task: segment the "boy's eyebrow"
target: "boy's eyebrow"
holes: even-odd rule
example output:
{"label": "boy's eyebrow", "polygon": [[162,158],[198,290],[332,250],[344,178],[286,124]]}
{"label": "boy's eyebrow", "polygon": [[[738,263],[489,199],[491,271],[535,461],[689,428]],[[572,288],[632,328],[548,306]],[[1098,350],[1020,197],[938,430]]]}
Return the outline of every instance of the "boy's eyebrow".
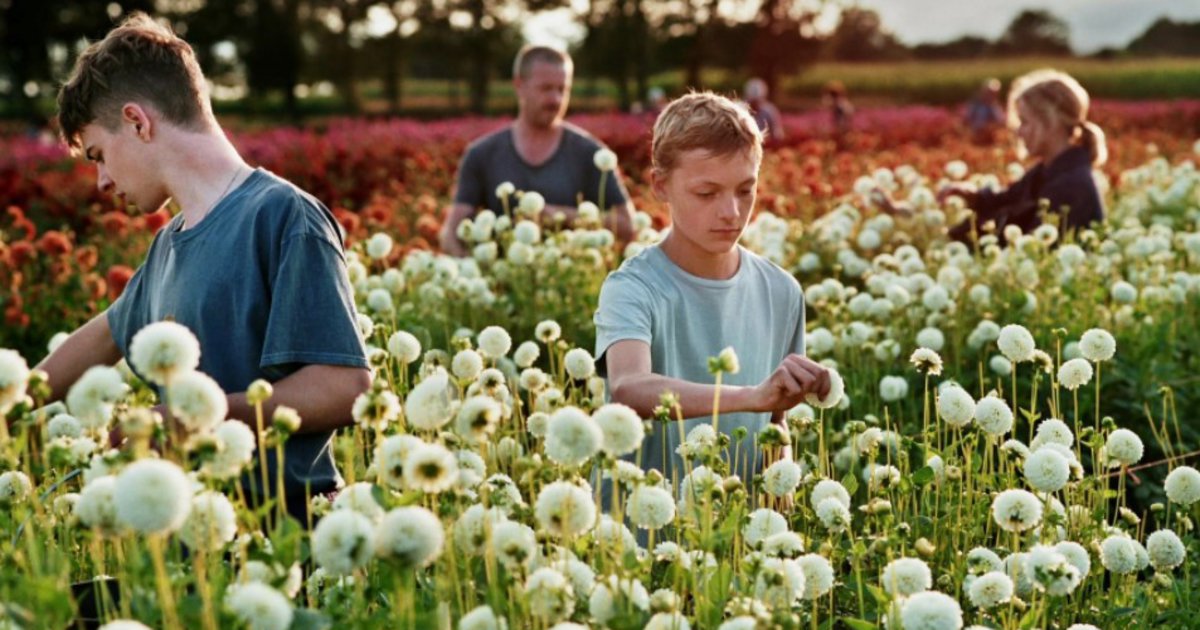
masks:
{"label": "boy's eyebrow", "polygon": [[[692,183],[691,185],[696,186],[708,186],[708,185],[720,187],[724,185],[722,182],[711,180],[700,180]],[[739,183],[734,187],[740,187],[750,185],[756,185],[758,180],[757,177],[751,177]]]}

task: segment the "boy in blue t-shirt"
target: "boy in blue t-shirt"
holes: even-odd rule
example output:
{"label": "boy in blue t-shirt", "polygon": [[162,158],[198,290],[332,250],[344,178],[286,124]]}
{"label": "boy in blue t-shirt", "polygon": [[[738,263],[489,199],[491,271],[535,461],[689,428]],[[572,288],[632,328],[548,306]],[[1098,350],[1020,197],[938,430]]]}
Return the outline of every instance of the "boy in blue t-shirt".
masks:
{"label": "boy in blue t-shirt", "polygon": [[759,467],[752,439],[769,421],[782,422],[783,414],[813,392],[824,398],[831,386],[827,369],[804,356],[804,302],[798,281],[777,266],[737,244],[752,215],[762,151],[762,135],[751,114],[728,99],[709,93],[692,93],[669,104],[656,121],[652,144],[654,192],[669,205],[673,225],[663,241],[628,260],[604,281],[596,314],[598,370],[607,377],[612,400],[630,406],[645,418],[651,416],[664,391],[676,394],[685,420],[682,435],[676,422],[665,423],[646,439],[641,454],[642,468],[659,470],[669,479],[677,479],[684,469],[676,450],[688,430],[712,419],[715,386],[706,361],[732,346],[740,360],[740,371],[725,375],[720,398],[720,431],[729,434],[741,426],[750,432],[744,441],[731,443],[730,461],[740,463],[735,472],[749,478]]}
{"label": "boy in blue t-shirt", "polygon": [[[135,13],[81,55],[71,76],[59,94],[59,120],[63,139],[97,165],[99,189],[130,201],[145,212],[155,211],[174,198],[181,212],[156,235],[146,260],[112,307],[78,329],[37,367],[48,373],[53,399],[59,399],[90,366],[114,364],[128,353],[132,336],[149,323],[170,319],[191,329],[202,348],[199,368],[227,391],[228,418],[247,420],[256,416],[244,393],[255,379],[273,382],[273,395],[263,406],[268,419],[279,405],[295,408],[303,421],[286,445],[283,478],[288,508],[304,522],[305,495],[334,491],[341,481],[329,450],[333,430],[351,424],[352,401],[370,386],[371,376],[357,329],[354,302],[346,270],[342,230],[324,204],[265,170],[249,168],[231,144],[211,111],[205,81],[190,45],[144,14]],[[267,455],[272,479],[279,473],[272,452]]]}

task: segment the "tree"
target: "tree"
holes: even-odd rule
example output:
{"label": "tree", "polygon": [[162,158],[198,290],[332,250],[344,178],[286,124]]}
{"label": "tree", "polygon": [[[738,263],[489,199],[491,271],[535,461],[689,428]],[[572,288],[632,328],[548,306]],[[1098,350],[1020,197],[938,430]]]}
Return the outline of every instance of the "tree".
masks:
{"label": "tree", "polygon": [[749,48],[747,66],[752,74],[764,80],[771,94],[778,94],[778,83],[783,75],[794,73],[804,66],[815,62],[820,52],[821,41],[817,35],[813,25],[818,15],[817,11],[793,0],[763,0],[754,24],[754,38]]}
{"label": "tree", "polygon": [[1072,51],[1069,42],[1069,27],[1062,19],[1045,10],[1025,10],[1015,17],[996,44],[996,51],[1002,54],[1013,55],[1047,55],[1051,56],[1070,55]]}
{"label": "tree", "polygon": [[1151,25],[1146,31],[1130,42],[1127,48],[1128,52],[1138,55],[1200,56],[1200,22],[1176,22],[1167,17],[1162,17]]}
{"label": "tree", "polygon": [[827,44],[829,52],[834,59],[846,61],[861,61],[902,58],[907,52],[894,35],[886,30],[878,13],[872,10],[855,7],[848,7],[841,12],[839,23]]}

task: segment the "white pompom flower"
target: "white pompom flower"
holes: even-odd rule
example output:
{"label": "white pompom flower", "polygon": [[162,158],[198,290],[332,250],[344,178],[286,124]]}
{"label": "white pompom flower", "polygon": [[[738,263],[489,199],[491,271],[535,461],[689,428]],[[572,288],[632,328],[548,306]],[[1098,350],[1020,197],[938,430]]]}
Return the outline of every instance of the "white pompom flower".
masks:
{"label": "white pompom flower", "polygon": [[1164,487],[1168,499],[1175,503],[1188,506],[1200,500],[1200,471],[1188,466],[1179,466],[1171,471],[1165,480]]}
{"label": "white pompom flower", "polygon": [[1024,461],[1024,472],[1026,479],[1032,487],[1040,492],[1055,492],[1065,487],[1070,475],[1070,466],[1068,460],[1062,455],[1053,449],[1043,448],[1032,453]]}
{"label": "white pompom flower", "polygon": [[162,321],[148,325],[137,332],[130,343],[129,350],[130,362],[140,375],[156,385],[169,385],[176,376],[196,369],[200,359],[200,348],[198,340],[192,332],[183,325],[168,321]]}
{"label": "white pompom flower", "polygon": [[542,489],[535,502],[535,518],[542,528],[557,536],[568,537],[577,536],[592,527],[596,518],[596,507],[589,493],[578,486],[567,482],[558,481],[549,484]]}
{"label": "white pompom flower", "polygon": [[1073,391],[1087,384],[1091,381],[1093,374],[1093,370],[1091,365],[1087,360],[1080,358],[1075,358],[1064,362],[1060,367],[1058,371],[1058,380],[1061,385],[1067,389]]}
{"label": "white pompom flower", "polygon": [[0,415],[4,414],[15,405],[25,398],[30,371],[24,358],[14,350],[6,349],[0,349]]}
{"label": "white pompom flower", "polygon": [[1010,577],[999,571],[990,571],[978,577],[972,581],[967,589],[968,598],[972,605],[985,611],[1010,601],[1014,593],[1014,583]]}
{"label": "white pompom flower", "polygon": [[189,372],[176,376],[171,382],[167,399],[171,413],[188,431],[198,433],[208,432],[226,419],[228,412],[228,403],[225,393],[217,382],[207,375],[199,372]]}
{"label": "white pompom flower", "polygon": [[835,581],[835,574],[832,566],[828,559],[818,554],[807,554],[799,557],[795,561],[805,576],[805,586],[802,598],[809,601],[822,597],[830,591]]}
{"label": "white pompom flower", "polygon": [[1003,529],[1010,532],[1021,532],[1037,526],[1042,521],[1043,506],[1040,500],[1030,492],[1016,489],[1002,491],[994,500],[992,506],[992,512],[995,522]]}
{"label": "white pompom flower", "polygon": [[600,148],[595,153],[593,157],[593,161],[596,168],[603,172],[613,171],[617,167],[618,159],[615,153],[611,150],[607,148]]}
{"label": "white pompom flower", "polygon": [[936,591],[926,591],[913,595],[905,600],[901,608],[900,617],[904,630],[960,630],[963,626],[963,622],[961,608],[954,598]]}
{"label": "white pompom flower", "polygon": [[975,416],[976,408],[976,402],[965,389],[955,384],[940,388],[937,401],[937,412],[946,424],[952,427],[961,428],[967,426]]}
{"label": "white pompom flower", "polygon": [[632,453],[640,447],[644,438],[644,432],[643,421],[633,409],[625,405],[617,403],[610,403],[601,407],[592,414],[592,420],[600,429],[603,435],[602,449],[605,453],[618,457]]}
{"label": "white pompom flower", "polygon": [[508,332],[503,328],[499,326],[487,326],[477,337],[479,352],[489,359],[496,360],[506,356],[512,345],[512,339]]}
{"label": "white pompom flower", "polygon": [[105,366],[92,366],[70,387],[65,401],[71,413],[89,430],[101,432],[109,425],[115,403],[125,396],[129,389],[120,372],[113,368]]}
{"label": "white pompom flower", "polygon": [[1158,571],[1169,571],[1181,565],[1186,560],[1186,549],[1179,537],[1171,530],[1158,530],[1149,535],[1145,546],[1148,553],[1151,565]]}
{"label": "white pompom flower", "polygon": [[631,521],[638,527],[644,529],[660,529],[671,523],[675,519],[676,508],[674,500],[670,492],[662,488],[655,486],[641,485],[632,492],[629,500],[628,511]]}
{"label": "white pompom flower", "polygon": [[545,448],[546,455],[554,462],[569,466],[578,466],[599,452],[604,440],[603,432],[597,424],[583,411],[575,407],[565,407],[555,412],[550,418],[547,428]]}
{"label": "white pompom flower", "polygon": [[806,402],[815,407],[822,409],[830,409],[839,405],[843,400],[845,393],[845,384],[839,372],[835,369],[827,367],[830,383],[828,394],[823,398],[818,397],[816,393],[809,392],[806,396]]}
{"label": "white pompom flower", "polygon": [[1133,540],[1123,535],[1111,535],[1100,544],[1100,556],[1101,564],[1109,571],[1118,574],[1129,574],[1138,571],[1138,550]]}
{"label": "white pompom flower", "polygon": [[166,460],[144,459],[134,462],[122,470],[116,478],[115,497],[117,518],[126,526],[142,534],[162,534],[174,532],[183,524],[191,509],[193,488],[186,474],[175,464]]}
{"label": "white pompom flower", "polygon": [[1127,429],[1117,429],[1110,434],[1106,442],[1105,451],[1110,461],[1123,466],[1130,466],[1141,460],[1144,453],[1144,444],[1137,434]]}
{"label": "white pompom flower", "polygon": [[932,574],[927,564],[921,560],[914,558],[900,558],[890,562],[884,569],[880,581],[882,588],[889,594],[893,595],[908,596],[932,588]]}
{"label": "white pompom flower", "polygon": [[569,616],[573,610],[575,601],[572,585],[562,573],[552,568],[544,567],[535,571],[527,580],[524,589],[524,593],[531,615],[547,626],[562,620]]}
{"label": "white pompom flower", "polygon": [[592,376],[595,372],[595,366],[593,357],[588,351],[581,348],[573,348],[565,354],[563,361],[564,366],[570,378],[577,380],[584,380]]}
{"label": "white pompom flower", "polygon": [[375,527],[374,542],[374,550],[377,556],[387,559],[406,569],[419,569],[430,565],[441,555],[444,543],[445,531],[441,522],[432,512],[420,506],[408,506],[394,509],[386,514]]}
{"label": "white pompom flower", "polygon": [[419,430],[434,431],[442,427],[451,420],[453,412],[453,399],[451,394],[449,376],[444,369],[439,367],[431,374],[425,378],[410,391],[405,401],[404,408],[409,425]]}
{"label": "white pompom flower", "polygon": [[1012,411],[1005,401],[995,396],[987,396],[976,403],[975,414],[976,422],[982,431],[995,436],[1001,436],[1007,433],[1013,426],[1014,416]]}
{"label": "white pompom flower", "polygon": [[413,335],[406,331],[397,331],[390,336],[388,342],[388,350],[391,355],[403,365],[408,365],[418,360],[421,356],[422,347],[420,341]]}
{"label": "white pompom flower", "polygon": [[313,557],[318,566],[333,575],[349,575],[356,569],[366,565],[372,556],[374,548],[374,530],[371,520],[359,512],[352,510],[336,510],[320,519],[312,534],[312,549]]}
{"label": "white pompom flower", "polygon": [[1112,359],[1116,350],[1116,342],[1112,334],[1105,330],[1096,328],[1086,331],[1082,336],[1079,342],[1079,350],[1084,358],[1095,363],[1106,361]]}
{"label": "white pompom flower", "polygon": [[225,607],[246,627],[252,630],[285,630],[291,627],[294,615],[293,606],[287,597],[277,590],[260,581],[250,581],[252,582],[232,584],[224,601]]}
{"label": "white pompom flower", "polygon": [[374,260],[382,260],[388,257],[393,249],[394,243],[393,239],[387,234],[382,232],[378,232],[368,239],[366,246],[367,255]]}
{"label": "white pompom flower", "polygon": [[418,490],[428,494],[435,494],[452,489],[457,481],[459,473],[458,461],[452,452],[440,444],[421,444],[411,450],[403,462],[405,487]]}
{"label": "white pompom flower", "polygon": [[84,525],[92,528],[103,535],[112,535],[120,532],[123,528],[123,524],[118,520],[117,515],[115,496],[116,490],[116,477],[109,475],[105,475],[94,478],[81,490],[80,495],[74,506],[74,513]]}
{"label": "white pompom flower", "polygon": [[214,491],[206,491],[193,497],[190,511],[179,532],[180,539],[190,548],[210,552],[219,551],[227,544],[232,541],[237,533],[236,515],[232,504],[224,494]]}
{"label": "white pompom flower", "polygon": [[766,492],[776,497],[790,496],[794,493],[799,484],[803,472],[800,466],[794,461],[790,459],[780,459],[769,466],[764,474],[764,488]]}
{"label": "white pompom flower", "polygon": [[1015,363],[1025,362],[1033,358],[1033,353],[1036,349],[1036,345],[1032,335],[1027,328],[1018,324],[1011,324],[1003,327],[997,340],[998,349],[1010,360]]}

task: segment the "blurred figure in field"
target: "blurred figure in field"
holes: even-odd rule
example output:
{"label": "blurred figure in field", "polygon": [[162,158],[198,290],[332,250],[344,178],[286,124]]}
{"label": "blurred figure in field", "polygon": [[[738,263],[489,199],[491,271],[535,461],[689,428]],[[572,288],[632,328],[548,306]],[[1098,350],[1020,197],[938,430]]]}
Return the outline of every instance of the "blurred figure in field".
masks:
{"label": "blurred figure in field", "polygon": [[998,133],[1004,126],[1005,114],[1000,102],[1001,82],[995,78],[989,78],[981,86],[978,92],[967,103],[964,116],[966,124],[970,130],[973,141],[980,144],[989,144],[995,141]]}
{"label": "blurred figure in field", "polygon": [[666,106],[667,102],[667,98],[664,89],[658,86],[655,86],[648,89],[647,92],[645,113],[652,115],[652,119],[656,119]]}
{"label": "blurred figure in field", "polygon": [[[1004,190],[978,189],[969,183],[959,182],[944,186],[937,195],[940,203],[957,196],[974,215],[950,230],[951,237],[964,242],[974,242],[984,233],[995,233],[1003,245],[1006,241],[1006,228],[1013,225],[1026,235],[1046,221],[1070,233],[1104,220],[1104,205],[1092,170],[1107,160],[1107,147],[1104,131],[1088,120],[1089,94],[1075,79],[1061,71],[1045,69],[1022,75],[1014,82],[1009,95],[1007,112],[1008,124],[1018,137],[1018,156],[1036,161],[1019,180]],[[877,189],[872,196],[886,212],[906,214],[912,211]]]}
{"label": "blurred figure in field", "polygon": [[823,93],[823,100],[825,107],[830,111],[832,130],[832,135],[840,148],[846,136],[852,129],[854,112],[854,106],[849,100],[845,86],[841,81],[834,80],[829,82],[825,87]]}
{"label": "blurred figure in field", "polygon": [[769,100],[769,88],[765,81],[756,77],[748,80],[743,88],[743,99],[765,139],[769,141],[779,141],[785,138],[785,134],[779,109]]}

